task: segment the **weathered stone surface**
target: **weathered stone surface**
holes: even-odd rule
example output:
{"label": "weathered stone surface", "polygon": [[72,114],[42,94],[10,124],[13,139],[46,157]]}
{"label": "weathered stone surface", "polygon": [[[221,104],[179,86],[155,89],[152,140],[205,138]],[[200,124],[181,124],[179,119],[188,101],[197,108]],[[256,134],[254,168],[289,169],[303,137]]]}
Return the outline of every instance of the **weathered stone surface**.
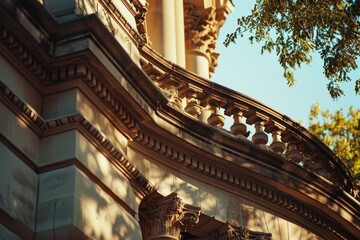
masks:
{"label": "weathered stone surface", "polygon": [[141,239],[140,232],[140,228],[136,220],[117,202],[105,192],[94,182],[78,169],[73,166],[52,171],[40,175],[38,214],[36,239],[54,239],[72,239],[84,238],[99,239]]}
{"label": "weathered stone surface", "polygon": [[35,214],[36,208],[37,186],[37,182],[38,178],[36,173],[31,169],[9,150],[7,147],[0,143],[0,208],[8,214],[15,220],[18,220],[28,227],[33,230],[35,229]]}
{"label": "weathered stone surface", "polygon": [[76,131],[68,131],[59,134],[50,136],[45,138],[42,138],[41,142],[40,149],[41,154],[39,160],[39,166],[43,166],[49,164],[55,163],[61,161],[70,159],[75,157],[76,141]]}
{"label": "weathered stone surface", "polygon": [[76,92],[78,92],[74,89],[55,94],[47,96],[44,98],[44,102],[43,106],[42,115],[45,119],[53,118],[65,115],[70,114],[76,113]]}
{"label": "weathered stone surface", "polygon": [[21,119],[17,117],[0,101],[0,133],[10,141],[14,145],[24,154],[30,159],[35,162],[39,156],[39,147],[40,141],[38,137]]}
{"label": "weathered stone surface", "polygon": [[10,231],[4,226],[0,224],[0,240],[21,240],[21,238],[17,236],[17,235]]}
{"label": "weathered stone surface", "polygon": [[32,106],[33,109],[37,112],[41,112],[42,100],[41,95],[35,90],[23,75],[19,73],[16,68],[0,54],[0,67],[1,65],[0,77],[1,81],[13,92],[20,98],[25,102]]}

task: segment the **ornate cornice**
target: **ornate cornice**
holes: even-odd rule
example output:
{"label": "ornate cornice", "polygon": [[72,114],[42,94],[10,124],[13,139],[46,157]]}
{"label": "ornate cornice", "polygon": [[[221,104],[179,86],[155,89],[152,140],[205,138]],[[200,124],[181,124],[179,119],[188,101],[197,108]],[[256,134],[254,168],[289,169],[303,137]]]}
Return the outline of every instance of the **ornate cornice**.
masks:
{"label": "ornate cornice", "polygon": [[153,191],[154,187],[150,183],[122,153],[117,147],[113,144],[92,124],[80,113],[76,113],[58,118],[57,119],[45,120],[32,108],[18,97],[7,87],[0,81],[0,100],[19,117],[36,133],[40,136],[48,136],[56,133],[73,129],[77,129],[84,133],[91,143],[100,148],[102,153],[111,160],[112,163],[116,165],[129,180],[129,181],[138,185],[137,188],[141,194],[146,195]]}
{"label": "ornate cornice", "polygon": [[[168,144],[152,135],[145,134],[141,131],[138,137],[133,140],[152,150],[151,157],[170,167],[176,165],[175,169],[180,169],[187,168],[186,173],[199,180],[207,182],[209,184],[213,183],[218,188],[220,183],[228,186],[227,190],[244,197],[244,195],[249,194],[249,199],[258,202],[269,202],[274,210],[274,205],[282,209],[284,215],[291,213],[296,215],[292,221],[299,223],[304,221],[315,225],[324,231],[333,234],[341,239],[348,234],[347,232],[332,222],[324,215],[315,208],[307,205],[287,193],[278,190],[255,180],[255,174],[249,175],[244,172],[236,172],[237,168],[234,166],[226,166],[220,167],[210,161],[209,158],[200,158],[196,157],[190,153],[186,153]],[[135,149],[140,149],[132,144]],[[233,192],[230,188],[236,189]],[[144,150],[142,154],[147,153]]]}
{"label": "ornate cornice", "polygon": [[40,80],[40,81],[45,80],[47,75],[45,66],[29,51],[25,45],[18,40],[14,34],[9,31],[0,21],[0,42],[5,45],[10,52],[33,74],[36,78]]}

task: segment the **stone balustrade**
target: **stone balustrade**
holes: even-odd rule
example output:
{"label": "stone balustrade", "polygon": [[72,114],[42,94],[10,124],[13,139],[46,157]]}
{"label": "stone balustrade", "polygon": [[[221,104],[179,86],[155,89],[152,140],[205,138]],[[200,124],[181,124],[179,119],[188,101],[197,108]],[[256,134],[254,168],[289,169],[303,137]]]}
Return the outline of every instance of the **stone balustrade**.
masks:
{"label": "stone balustrade", "polygon": [[[243,94],[237,92],[198,76],[181,68],[165,59],[147,46],[148,45],[144,45],[139,48],[142,55],[141,64],[143,69],[160,89],[165,92],[165,96],[169,97],[169,104],[188,114],[189,117],[200,120],[215,128],[226,132],[230,135],[236,138],[248,139],[252,143],[299,165],[331,182],[336,186],[343,188],[349,191],[352,187],[349,177],[349,172],[331,150],[318,139],[297,123],[286,116]],[[230,131],[224,129],[224,126],[230,126]],[[225,122],[232,119],[232,123]],[[231,118],[225,118],[224,115],[225,115]],[[205,115],[206,121],[203,120]],[[208,112],[207,116],[204,112]]]}

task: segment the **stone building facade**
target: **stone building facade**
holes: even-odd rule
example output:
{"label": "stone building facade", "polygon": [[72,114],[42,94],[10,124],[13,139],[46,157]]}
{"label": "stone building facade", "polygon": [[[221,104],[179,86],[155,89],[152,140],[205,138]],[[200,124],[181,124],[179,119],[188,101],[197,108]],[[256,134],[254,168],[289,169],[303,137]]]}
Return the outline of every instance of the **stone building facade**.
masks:
{"label": "stone building facade", "polygon": [[219,29],[234,6],[229,0],[0,0],[0,239],[190,239],[213,240],[238,239],[358,239],[360,235],[360,208],[359,199],[350,174],[337,157],[320,141],[297,123],[282,114],[251,98],[210,81],[209,77],[216,67],[219,54],[214,50]]}

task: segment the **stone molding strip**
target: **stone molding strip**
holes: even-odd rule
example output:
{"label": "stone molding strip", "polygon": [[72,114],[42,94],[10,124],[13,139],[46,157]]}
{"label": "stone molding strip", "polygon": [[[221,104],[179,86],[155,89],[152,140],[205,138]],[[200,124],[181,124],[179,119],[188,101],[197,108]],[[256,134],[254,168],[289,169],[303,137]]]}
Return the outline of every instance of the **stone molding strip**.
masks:
{"label": "stone molding strip", "polygon": [[[41,81],[45,81],[47,75],[46,70],[44,66],[34,55],[30,53],[26,47],[19,41],[0,21],[0,42],[5,45],[8,50],[32,73],[35,77]],[[0,13],[1,15],[1,10]]]}

